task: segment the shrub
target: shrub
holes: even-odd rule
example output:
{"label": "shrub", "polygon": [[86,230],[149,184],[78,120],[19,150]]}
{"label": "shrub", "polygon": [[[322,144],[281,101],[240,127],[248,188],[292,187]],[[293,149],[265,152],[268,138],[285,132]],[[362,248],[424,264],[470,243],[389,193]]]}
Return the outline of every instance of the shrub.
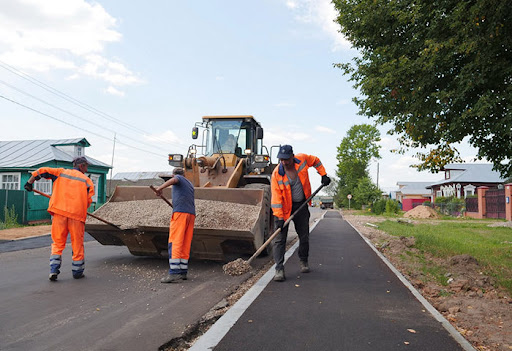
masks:
{"label": "shrub", "polygon": [[379,215],[385,212],[387,200],[385,199],[381,199],[376,201],[372,204],[372,205],[371,209],[372,213]]}
{"label": "shrub", "polygon": [[386,213],[389,214],[395,214],[399,213],[400,207],[399,203],[395,200],[391,200],[391,199],[386,201],[385,210]]}
{"label": "shrub", "polygon": [[18,223],[17,218],[17,214],[16,214],[14,205],[13,205],[10,210],[6,205],[4,208],[4,222],[0,222],[0,229],[6,229],[20,226]]}

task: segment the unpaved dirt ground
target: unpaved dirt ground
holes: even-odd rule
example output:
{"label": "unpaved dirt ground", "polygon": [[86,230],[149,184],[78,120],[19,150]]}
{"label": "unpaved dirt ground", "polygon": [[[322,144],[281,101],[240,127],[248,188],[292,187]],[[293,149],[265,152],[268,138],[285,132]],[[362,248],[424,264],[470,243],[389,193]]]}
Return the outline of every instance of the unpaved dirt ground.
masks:
{"label": "unpaved dirt ground", "polygon": [[[446,287],[431,279],[423,273],[421,264],[413,260],[405,260],[400,257],[407,251],[413,254],[419,252],[414,247],[414,238],[395,237],[377,229],[374,225],[387,219],[382,217],[353,215],[347,211],[343,211],[343,218],[353,225],[359,232],[370,240],[373,244],[458,331],[478,350],[487,351],[512,351],[512,299],[502,290],[495,287],[495,283],[491,277],[485,275],[474,258],[468,255],[455,256],[445,260],[426,256],[427,260],[443,267],[448,273],[450,283]],[[430,219],[422,219],[420,223],[427,223],[432,222],[433,226],[440,220]],[[400,219],[406,221],[414,223],[414,219]],[[503,225],[502,221],[494,225]]]}
{"label": "unpaved dirt ground", "polygon": [[12,228],[0,230],[0,240],[16,240],[31,237],[43,235],[51,233],[51,225],[39,225],[37,226],[29,226],[17,228]]}

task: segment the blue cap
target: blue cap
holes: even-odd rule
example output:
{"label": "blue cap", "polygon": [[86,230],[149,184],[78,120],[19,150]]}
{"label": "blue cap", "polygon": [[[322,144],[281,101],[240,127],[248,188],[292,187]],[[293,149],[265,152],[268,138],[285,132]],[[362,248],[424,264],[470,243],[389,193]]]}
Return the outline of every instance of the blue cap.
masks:
{"label": "blue cap", "polygon": [[291,145],[283,145],[281,146],[280,147],[279,152],[277,156],[277,158],[282,159],[288,159],[292,157],[293,155],[293,150]]}

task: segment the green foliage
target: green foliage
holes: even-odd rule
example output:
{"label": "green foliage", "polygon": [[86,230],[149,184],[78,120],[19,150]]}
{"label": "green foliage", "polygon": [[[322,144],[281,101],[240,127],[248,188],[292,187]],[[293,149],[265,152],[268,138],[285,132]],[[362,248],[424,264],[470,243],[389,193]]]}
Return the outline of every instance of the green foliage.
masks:
{"label": "green foliage", "polygon": [[353,191],[354,200],[362,205],[369,205],[381,197],[381,192],[377,186],[372,182],[370,178],[366,177],[359,179],[357,186]]}
{"label": "green foliage", "polygon": [[379,215],[385,212],[386,210],[386,204],[387,200],[385,199],[380,199],[376,201],[375,201],[372,206],[371,208],[371,212],[376,214]]}
{"label": "green foliage", "polygon": [[4,217],[5,219],[2,223],[0,220],[0,230],[2,229],[6,229],[10,228],[19,227],[21,226],[18,222],[17,216],[14,205],[13,205],[10,210],[7,206],[4,206]]}
{"label": "green foliage", "polygon": [[416,240],[415,246],[420,252],[424,251],[441,258],[447,258],[457,255],[468,254],[474,257],[484,272],[497,278],[499,284],[512,293],[512,252],[511,247],[512,233],[508,227],[488,227],[486,222],[465,221],[461,222],[447,222],[436,225],[422,224],[412,226],[405,226],[393,221],[386,221],[379,223],[379,229],[395,236],[414,236]]}
{"label": "green foliage", "polygon": [[375,119],[377,123],[393,125],[390,133],[398,136],[402,147],[397,152],[402,152],[411,147],[426,148],[425,152],[416,154],[420,162],[416,166],[421,170],[428,169],[436,173],[447,163],[460,160],[459,153],[452,145],[465,140],[478,150],[477,159],[485,158],[493,163],[495,168],[505,177],[512,175],[512,135],[510,131],[512,127],[512,91],[510,83],[512,79],[512,25],[512,6],[506,1],[483,0],[465,1],[456,0],[408,1],[362,0],[332,0],[338,12],[337,21],[343,34],[360,53],[352,62],[336,64],[351,79],[361,96],[354,99],[362,114]]}
{"label": "green foliage", "polygon": [[395,200],[390,199],[386,201],[385,210],[386,213],[389,214],[395,214],[399,213],[400,209],[399,203]]}
{"label": "green foliage", "polygon": [[439,196],[441,197],[436,197],[434,201],[434,204],[442,204],[446,203],[450,201],[451,197],[443,197]]}
{"label": "green foliage", "polygon": [[425,201],[425,203],[424,201],[422,205],[425,206],[429,206],[430,207],[431,206],[431,202],[429,201]]}
{"label": "green foliage", "polygon": [[380,158],[379,149],[380,133],[376,127],[368,124],[353,125],[347,132],[347,136],[343,138],[337,150],[337,158],[338,162],[336,175],[338,179],[338,184],[336,200],[337,207],[348,207],[348,202],[347,195],[351,194],[355,197],[351,201],[351,208],[361,208],[361,205],[370,203],[373,201],[368,202],[366,195],[360,194],[360,198],[364,203],[356,199],[355,192],[360,180],[369,177],[368,172],[369,163],[372,158]]}

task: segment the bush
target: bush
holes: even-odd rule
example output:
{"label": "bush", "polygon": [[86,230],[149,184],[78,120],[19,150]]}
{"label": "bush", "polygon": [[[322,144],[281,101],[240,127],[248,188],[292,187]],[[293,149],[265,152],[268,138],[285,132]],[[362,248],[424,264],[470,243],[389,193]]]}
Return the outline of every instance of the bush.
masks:
{"label": "bush", "polygon": [[430,201],[426,201],[421,205],[431,207],[431,202]]}
{"label": "bush", "polygon": [[399,213],[400,209],[400,205],[399,204],[396,200],[391,200],[391,199],[386,201],[385,210],[386,213],[389,214],[395,214]]}
{"label": "bush", "polygon": [[376,201],[372,204],[371,211],[371,212],[376,214],[379,215],[385,212],[387,200],[385,199],[381,199]]}

